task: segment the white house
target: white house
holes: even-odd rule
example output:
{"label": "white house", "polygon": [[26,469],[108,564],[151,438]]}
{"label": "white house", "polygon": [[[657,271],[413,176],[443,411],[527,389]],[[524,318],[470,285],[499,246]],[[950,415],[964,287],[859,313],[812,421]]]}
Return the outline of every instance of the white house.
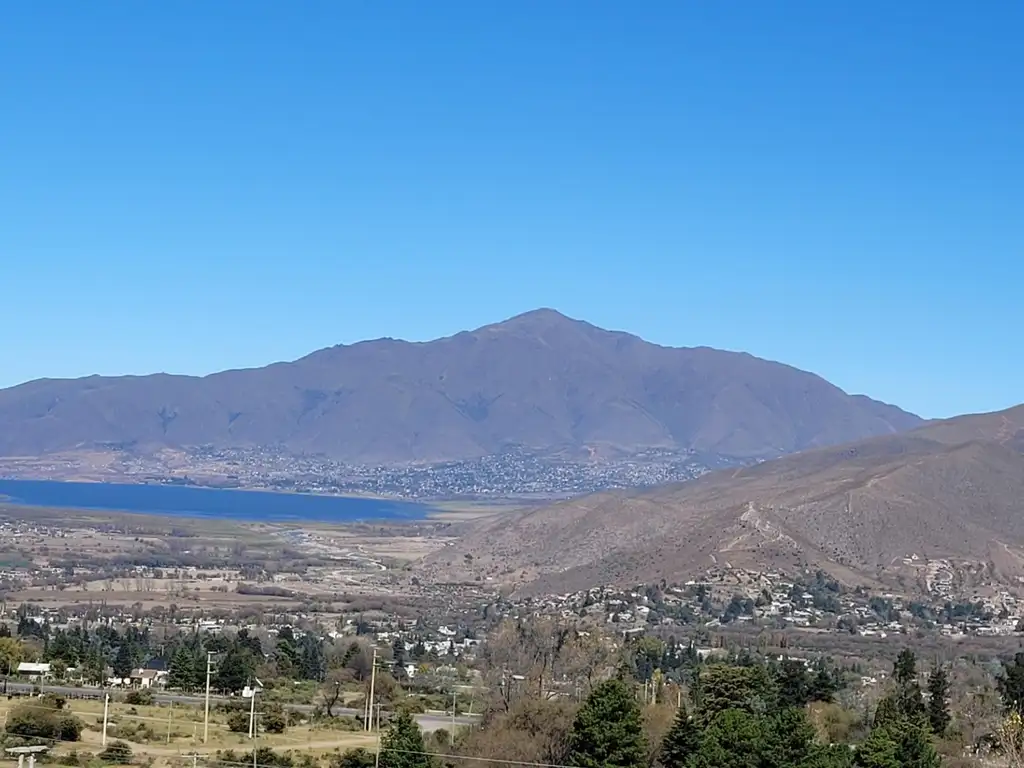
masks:
{"label": "white house", "polygon": [[24,662],[20,662],[16,670],[19,675],[25,675],[34,679],[44,679],[51,677],[51,665],[48,663]]}

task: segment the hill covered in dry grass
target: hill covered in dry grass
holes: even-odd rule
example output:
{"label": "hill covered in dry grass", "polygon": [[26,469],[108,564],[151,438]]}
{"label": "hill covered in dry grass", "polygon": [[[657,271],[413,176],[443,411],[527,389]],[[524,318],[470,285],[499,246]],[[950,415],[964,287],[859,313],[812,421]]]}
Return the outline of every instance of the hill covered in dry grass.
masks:
{"label": "hill covered in dry grass", "polygon": [[1004,412],[966,416],[934,423],[917,430],[799,454],[737,470],[714,473],[693,482],[638,492],[603,493],[494,518],[423,564],[441,578],[486,577],[533,591],[566,592],[606,583],[633,584],[665,579],[677,580],[718,567],[786,570],[801,566],[824,567],[850,583],[886,582],[908,557],[978,562],[1009,580],[1024,572],[1024,405]]}

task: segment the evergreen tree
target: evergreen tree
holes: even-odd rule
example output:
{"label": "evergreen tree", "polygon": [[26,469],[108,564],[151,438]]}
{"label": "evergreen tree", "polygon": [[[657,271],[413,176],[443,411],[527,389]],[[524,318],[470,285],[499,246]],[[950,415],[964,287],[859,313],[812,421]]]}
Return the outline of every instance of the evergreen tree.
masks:
{"label": "evergreen tree", "polygon": [[831,702],[837,690],[841,687],[837,680],[836,676],[832,674],[826,666],[822,664],[811,681],[808,697],[810,701],[823,702]]}
{"label": "evergreen tree", "polygon": [[897,756],[898,745],[886,728],[874,728],[864,742],[857,748],[854,758],[854,763],[857,768],[902,768]]}
{"label": "evergreen tree", "polygon": [[906,720],[894,735],[897,745],[897,755],[901,768],[939,768],[941,761],[931,741],[931,734],[924,716]]}
{"label": "evergreen tree", "polygon": [[235,644],[248,651],[254,658],[261,659],[264,657],[263,650],[259,638],[250,634],[248,628],[243,628],[236,634]]}
{"label": "evergreen tree", "polygon": [[761,768],[765,763],[765,755],[767,744],[766,732],[764,727],[765,718],[740,709],[727,709],[716,714],[703,732],[700,747],[691,764],[695,768]]}
{"label": "evergreen tree", "polygon": [[810,757],[800,768],[854,768],[854,753],[847,744],[838,743],[834,744],[816,746]]}
{"label": "evergreen tree", "polygon": [[878,701],[875,712],[873,722],[873,728],[898,727],[902,716],[899,708],[898,699],[894,694],[887,694]]}
{"label": "evergreen tree", "polygon": [[169,688],[185,691],[192,690],[194,686],[195,671],[194,656],[186,646],[180,645],[175,651],[169,666],[167,684]]}
{"label": "evergreen tree", "polygon": [[122,679],[130,677],[132,671],[134,666],[134,657],[130,644],[126,641],[121,643],[113,663],[113,668],[114,676]]}
{"label": "evergreen tree", "polygon": [[593,689],[577,713],[569,737],[569,764],[583,768],[645,768],[647,761],[647,749],[640,711],[631,687],[623,679],[616,678],[601,683]]}
{"label": "evergreen tree", "polygon": [[433,761],[429,755],[424,754],[425,749],[421,730],[408,711],[400,711],[393,719],[381,739],[380,768],[433,768]]}
{"label": "evergreen tree", "polygon": [[392,645],[392,654],[394,663],[396,667],[404,666],[406,657],[405,646],[404,642],[401,637],[396,637]]}
{"label": "evergreen tree", "polygon": [[1024,718],[1024,652],[1017,652],[1012,661],[1004,663],[1003,674],[997,678],[997,687],[1003,702],[1004,707],[1007,712],[1015,712]]}
{"label": "evergreen tree", "polygon": [[78,662],[78,651],[72,637],[68,634],[58,629],[51,642],[48,643],[46,650],[46,658],[52,661],[61,661],[70,666],[75,666]]}
{"label": "evergreen tree", "polygon": [[664,738],[660,749],[659,762],[663,768],[686,768],[690,759],[698,752],[700,745],[700,732],[687,711],[685,705],[679,708],[672,726]]}
{"label": "evergreen tree", "polygon": [[295,645],[291,631],[289,629],[286,636],[279,636],[274,653],[274,661],[280,675],[286,677],[298,677],[301,671],[299,653]]}
{"label": "evergreen tree", "polygon": [[[923,695],[917,679],[916,666],[916,659],[912,651],[905,649],[900,653],[894,666],[893,676],[896,686],[894,694],[895,714],[901,718],[916,721],[925,716],[926,712]],[[882,701],[878,706],[881,710]]]}
{"label": "evergreen tree", "polygon": [[897,685],[903,687],[916,680],[916,658],[914,653],[909,649],[903,649],[899,654],[895,664],[893,676]]}
{"label": "evergreen tree", "polygon": [[906,718],[913,720],[917,720],[926,717],[926,709],[922,691],[918,682],[914,680],[904,686],[901,686],[897,693],[897,701],[900,714]]}
{"label": "evergreen tree", "polygon": [[322,642],[308,632],[301,638],[300,647],[300,665],[302,677],[307,680],[322,682],[326,676],[326,662],[323,652]]}
{"label": "evergreen tree", "polygon": [[705,725],[711,722],[718,713],[732,709],[744,710],[753,714],[761,714],[775,707],[777,698],[774,685],[765,668],[761,666],[751,666],[741,667],[722,664],[715,664],[706,668],[699,676],[697,692],[699,699],[699,705],[695,714],[699,725]]}
{"label": "evergreen tree", "polygon": [[778,705],[784,707],[803,707],[810,699],[810,688],[806,666],[802,661],[795,659],[784,659],[778,667],[776,674],[778,693]]}
{"label": "evergreen tree", "polygon": [[815,752],[814,728],[808,719],[804,708],[784,708],[777,713],[767,717],[764,726],[764,753],[761,764],[765,768],[794,768],[804,765]]}
{"label": "evergreen tree", "polygon": [[235,693],[243,689],[253,675],[254,669],[251,656],[240,648],[232,648],[218,664],[213,684],[216,689],[225,693]]}
{"label": "evergreen tree", "polygon": [[951,719],[948,707],[948,700],[950,684],[946,671],[940,666],[936,666],[929,676],[927,686],[929,694],[927,713],[929,724],[933,733],[937,736],[944,735],[950,723]]}
{"label": "evergreen tree", "polygon": [[205,687],[208,658],[206,651],[197,637],[189,651],[192,656],[192,666],[193,672],[191,689],[201,689]]}
{"label": "evergreen tree", "polygon": [[106,665],[105,660],[98,645],[94,644],[87,650],[83,664],[83,674],[87,682],[95,684],[101,684],[105,682],[105,676]]}

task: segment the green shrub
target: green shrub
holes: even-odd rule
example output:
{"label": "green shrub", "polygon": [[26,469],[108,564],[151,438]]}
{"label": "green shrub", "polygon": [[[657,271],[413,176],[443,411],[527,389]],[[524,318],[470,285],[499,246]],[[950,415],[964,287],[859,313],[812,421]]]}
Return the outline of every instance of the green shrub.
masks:
{"label": "green shrub", "polygon": [[9,712],[5,728],[6,733],[28,739],[60,741],[79,741],[84,724],[79,719],[63,709],[64,699],[57,697],[45,696],[29,702],[17,705]]}
{"label": "green shrub", "polygon": [[123,741],[112,741],[103,751],[98,754],[98,758],[103,761],[111,764],[124,765],[131,763],[133,757],[133,753],[130,745]]}
{"label": "green shrub", "polygon": [[248,733],[250,728],[250,716],[249,712],[242,710],[234,710],[229,715],[227,719],[227,724],[230,731],[238,733]]}
{"label": "green shrub", "polygon": [[128,692],[125,697],[125,703],[135,706],[152,706],[154,699],[153,692],[148,689],[142,689],[138,690],[133,690]]}

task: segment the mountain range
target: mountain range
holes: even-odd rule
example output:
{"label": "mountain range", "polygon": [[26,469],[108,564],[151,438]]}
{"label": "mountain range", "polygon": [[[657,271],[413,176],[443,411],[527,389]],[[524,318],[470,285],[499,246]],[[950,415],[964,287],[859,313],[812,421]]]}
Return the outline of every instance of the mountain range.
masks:
{"label": "mountain range", "polygon": [[820,567],[850,585],[894,585],[926,589],[944,571],[956,580],[978,576],[1012,584],[1024,575],[1024,405],[1010,410],[934,422],[908,433],[878,437],[709,474],[692,482],[640,491],[605,492],[535,509],[525,509],[483,522],[475,530],[430,558],[422,567],[441,579],[487,579],[529,592],[563,593],[605,584],[632,585],[684,579],[717,570],[790,571]]}
{"label": "mountain range", "polygon": [[28,456],[100,446],[139,449],[194,446],[237,447],[268,446],[360,463],[430,462],[492,455],[512,447],[580,455],[658,448],[689,450],[749,461],[910,429],[922,423],[918,416],[862,396],[848,394],[814,374],[746,354],[705,348],[672,348],[655,345],[627,333],[607,331],[549,310],[536,310],[496,324],[425,343],[383,339],[323,349],[295,361],[198,377],[163,374],[34,381],[0,391],[0,456]]}

